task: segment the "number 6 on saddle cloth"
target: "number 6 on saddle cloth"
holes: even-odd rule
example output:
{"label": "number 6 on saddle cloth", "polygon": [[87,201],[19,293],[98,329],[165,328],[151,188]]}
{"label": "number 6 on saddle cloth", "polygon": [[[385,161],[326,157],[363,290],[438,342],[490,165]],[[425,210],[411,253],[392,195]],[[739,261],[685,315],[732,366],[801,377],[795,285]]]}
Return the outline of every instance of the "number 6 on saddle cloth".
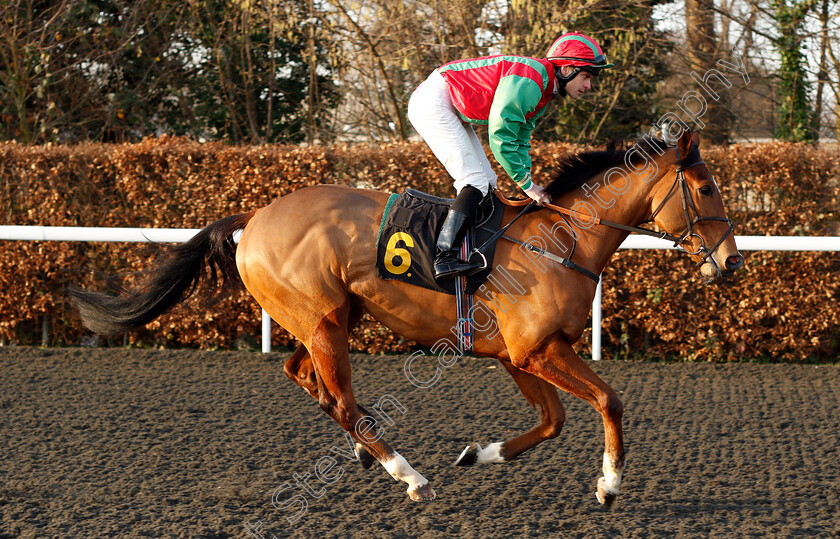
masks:
{"label": "number 6 on saddle cloth", "polygon": [[495,242],[485,246],[481,253],[474,252],[474,246],[481,246],[499,230],[503,215],[503,204],[491,191],[482,201],[461,249],[462,259],[467,259],[466,253],[473,253],[474,257],[484,256],[484,269],[466,278],[466,283],[460,277],[439,282],[435,280],[434,263],[437,236],[453,200],[436,197],[411,189],[406,189],[404,193],[391,195],[384,210],[377,241],[376,276],[386,280],[395,280],[456,296],[461,286],[467,295],[473,294],[487,278],[492,270],[492,262],[495,249]]}

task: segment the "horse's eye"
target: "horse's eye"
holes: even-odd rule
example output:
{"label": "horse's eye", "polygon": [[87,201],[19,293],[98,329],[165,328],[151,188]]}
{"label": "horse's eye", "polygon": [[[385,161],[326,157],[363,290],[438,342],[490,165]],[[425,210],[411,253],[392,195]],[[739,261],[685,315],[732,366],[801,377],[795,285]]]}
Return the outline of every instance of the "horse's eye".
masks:
{"label": "horse's eye", "polygon": [[704,186],[699,189],[699,192],[704,196],[712,196],[713,194],[713,190],[711,186]]}

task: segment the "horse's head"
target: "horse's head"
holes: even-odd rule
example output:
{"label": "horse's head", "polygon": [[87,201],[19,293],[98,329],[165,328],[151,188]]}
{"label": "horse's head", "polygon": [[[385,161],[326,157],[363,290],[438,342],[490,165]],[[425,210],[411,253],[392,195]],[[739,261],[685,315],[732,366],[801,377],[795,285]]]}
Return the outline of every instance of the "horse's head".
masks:
{"label": "horse's head", "polygon": [[679,152],[672,171],[665,175],[653,192],[652,218],[658,226],[672,235],[675,240],[700,266],[701,272],[710,283],[719,277],[728,277],[744,265],[744,259],[737,249],[731,221],[727,218],[721,194],[715,181],[700,155],[697,133],[693,137],[686,129],[680,138],[675,151]]}

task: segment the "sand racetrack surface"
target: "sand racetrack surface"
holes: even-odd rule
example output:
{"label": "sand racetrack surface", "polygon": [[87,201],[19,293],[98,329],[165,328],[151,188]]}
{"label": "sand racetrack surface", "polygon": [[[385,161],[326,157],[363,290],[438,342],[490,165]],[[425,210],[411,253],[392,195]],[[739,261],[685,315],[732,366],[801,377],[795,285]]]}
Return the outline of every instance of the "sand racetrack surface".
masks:
{"label": "sand racetrack surface", "polygon": [[[319,409],[317,402],[284,377],[281,367],[288,354],[107,349],[49,349],[0,347],[0,537],[455,537],[751,537],[837,537],[840,532],[840,366],[675,364],[601,362],[592,368],[624,398],[627,467],[619,499],[609,512],[594,499],[603,448],[601,417],[587,404],[564,394],[567,420],[562,434],[509,463],[459,468],[451,464],[465,444],[501,441],[526,431],[539,420],[502,367],[487,359],[462,358],[429,389],[412,386],[403,373],[404,357],[352,356],[356,397],[369,408],[387,394],[404,409],[383,406],[395,424],[386,426],[385,438],[437,489],[437,500],[418,504],[376,463],[369,471],[342,455],[348,450],[341,429]],[[426,356],[412,366],[417,375],[431,378],[434,358]],[[330,484],[316,479],[316,466]],[[295,475],[311,489],[296,484]]]}

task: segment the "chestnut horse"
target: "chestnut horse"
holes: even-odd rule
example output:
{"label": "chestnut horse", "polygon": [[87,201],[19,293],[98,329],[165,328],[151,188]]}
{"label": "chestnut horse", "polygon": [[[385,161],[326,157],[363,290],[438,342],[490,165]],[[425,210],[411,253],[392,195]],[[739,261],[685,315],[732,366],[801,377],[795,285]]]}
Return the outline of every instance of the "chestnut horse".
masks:
{"label": "chestnut horse", "polygon": [[[467,448],[458,459],[459,464],[507,462],[543,441],[558,436],[566,418],[556,387],[588,402],[601,414],[606,434],[602,476],[597,480],[596,499],[610,507],[618,493],[625,462],[621,420],[624,406],[613,389],[600,379],[571,347],[581,337],[596,288],[595,278],[556,262],[559,254],[598,276],[624,239],[642,223],[654,221],[666,236],[682,246],[709,280],[732,273],[743,265],[717,185],[701,159],[696,138],[685,131],[674,148],[651,140],[623,150],[614,148],[578,154],[565,161],[556,180],[547,185],[553,204],[535,211],[521,211],[528,201],[515,202],[504,210],[504,223],[512,223],[495,249],[494,274],[502,270],[518,283],[507,302],[486,288],[475,294],[497,331],[474,336],[474,354],[500,359],[531,406],[540,406],[541,422],[528,432],[503,442]],[[224,218],[208,226],[188,242],[171,248],[171,256],[148,271],[144,287],[117,297],[73,288],[70,292],[85,324],[93,331],[107,334],[145,324],[191,294],[203,277],[211,283],[240,278],[265,311],[302,343],[284,365],[286,374],[318,400],[320,407],[354,438],[358,458],[368,467],[376,459],[395,479],[405,481],[412,500],[432,500],[436,495],[430,483],[381,438],[371,439],[364,412],[352,392],[348,337],[365,312],[407,339],[429,346],[451,335],[456,316],[452,296],[375,276],[377,234],[389,194],[326,184],[295,191],[256,211]],[[232,235],[244,228],[238,247]],[[531,248],[511,242],[510,238],[529,244]]]}

